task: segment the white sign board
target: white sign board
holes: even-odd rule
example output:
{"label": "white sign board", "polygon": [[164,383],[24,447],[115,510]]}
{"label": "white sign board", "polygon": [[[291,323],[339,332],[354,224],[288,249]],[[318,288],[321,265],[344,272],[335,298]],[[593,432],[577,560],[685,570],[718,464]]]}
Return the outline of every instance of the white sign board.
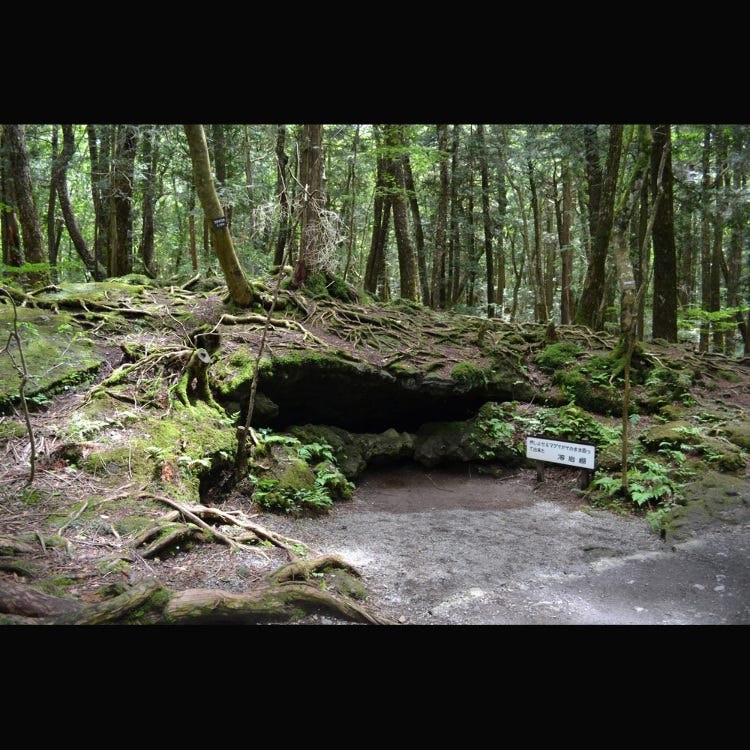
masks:
{"label": "white sign board", "polygon": [[591,470],[595,469],[595,445],[569,442],[554,439],[535,437],[527,437],[526,448],[528,458],[535,460],[567,465],[571,467]]}

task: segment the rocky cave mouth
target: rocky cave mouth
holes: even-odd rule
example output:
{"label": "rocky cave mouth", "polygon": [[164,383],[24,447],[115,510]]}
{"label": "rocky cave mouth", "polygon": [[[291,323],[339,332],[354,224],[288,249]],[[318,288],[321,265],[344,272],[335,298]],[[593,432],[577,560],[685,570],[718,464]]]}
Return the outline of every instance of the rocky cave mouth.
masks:
{"label": "rocky cave mouth", "polygon": [[[355,379],[348,375],[333,372],[317,378],[280,377],[264,381],[259,387],[253,414],[253,426],[282,431],[294,425],[312,424],[336,427],[355,433],[377,433],[390,429],[400,432],[417,432],[425,423],[462,421],[474,417],[481,406],[489,400],[507,400],[508,394],[491,393],[486,387],[460,394],[443,381],[417,383],[410,381],[386,380],[382,376],[364,375]],[[241,407],[241,420],[247,415],[248,398]]]}

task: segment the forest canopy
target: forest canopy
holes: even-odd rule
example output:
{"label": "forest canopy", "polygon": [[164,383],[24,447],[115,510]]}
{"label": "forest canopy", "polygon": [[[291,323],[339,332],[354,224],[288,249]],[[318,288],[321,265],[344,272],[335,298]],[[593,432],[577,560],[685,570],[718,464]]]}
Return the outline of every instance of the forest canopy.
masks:
{"label": "forest canopy", "polygon": [[285,265],[294,269],[293,282],[313,292],[356,294],[385,301],[400,297],[436,309],[522,322],[577,324],[636,336],[694,343],[697,349],[742,357],[750,352],[750,303],[747,187],[749,126],[738,124],[207,124],[202,126],[220,216],[206,216],[185,126],[177,124],[39,124],[0,124],[0,196],[3,262],[0,286],[24,288],[142,274],[168,284],[225,274],[223,242],[236,254],[237,272],[253,278]]}

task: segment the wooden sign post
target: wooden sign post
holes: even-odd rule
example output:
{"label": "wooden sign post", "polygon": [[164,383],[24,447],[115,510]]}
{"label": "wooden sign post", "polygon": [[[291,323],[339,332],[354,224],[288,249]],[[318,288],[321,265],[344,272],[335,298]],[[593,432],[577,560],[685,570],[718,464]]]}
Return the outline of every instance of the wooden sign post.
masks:
{"label": "wooden sign post", "polygon": [[535,460],[537,471],[537,481],[544,481],[544,463],[554,463],[580,469],[579,482],[579,489],[586,489],[593,478],[596,449],[593,444],[572,442],[537,436],[528,436],[526,443],[526,457]]}

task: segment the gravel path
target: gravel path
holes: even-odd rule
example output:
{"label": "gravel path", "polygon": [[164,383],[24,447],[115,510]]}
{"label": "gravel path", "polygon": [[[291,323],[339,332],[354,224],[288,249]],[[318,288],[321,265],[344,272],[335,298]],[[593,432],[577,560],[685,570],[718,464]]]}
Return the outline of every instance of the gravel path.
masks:
{"label": "gravel path", "polygon": [[[359,570],[372,595],[368,604],[383,614],[409,625],[665,625],[750,624],[750,524],[747,520],[710,526],[682,543],[663,542],[646,521],[585,507],[574,491],[575,477],[563,468],[538,484],[533,471],[521,471],[500,479],[474,474],[468,469],[426,470],[416,465],[370,471],[359,483],[353,502],[337,504],[331,516],[321,519],[290,520],[289,532],[324,552],[337,553]],[[306,623],[343,624],[329,618],[314,617]]]}

